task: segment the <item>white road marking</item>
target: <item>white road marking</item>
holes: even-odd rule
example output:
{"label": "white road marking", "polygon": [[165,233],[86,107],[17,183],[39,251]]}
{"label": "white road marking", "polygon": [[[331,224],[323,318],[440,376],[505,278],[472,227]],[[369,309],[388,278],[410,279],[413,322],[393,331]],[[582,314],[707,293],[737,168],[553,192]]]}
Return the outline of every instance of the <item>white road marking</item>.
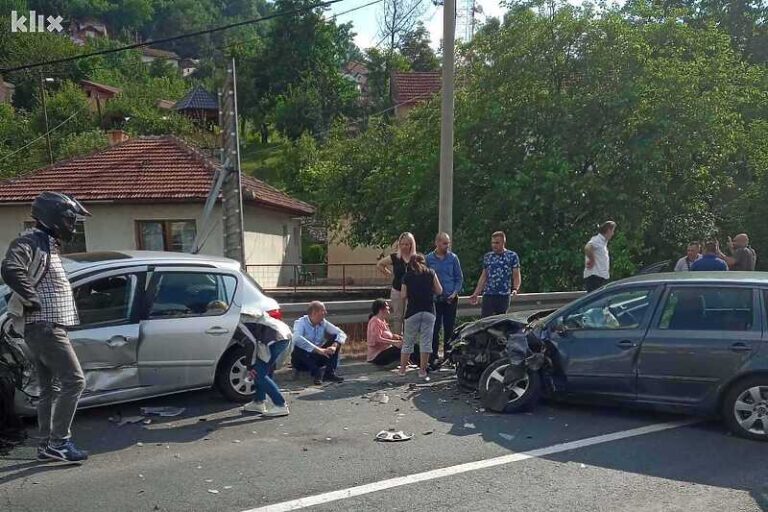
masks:
{"label": "white road marking", "polygon": [[619,440],[677,428],[693,424],[702,420],[692,419],[680,421],[661,423],[554,445],[525,452],[509,454],[497,457],[389,479],[349,488],[306,497],[247,510],[242,512],[284,512],[302,509],[317,505],[350,498],[397,487],[435,479],[512,463],[534,458]]}

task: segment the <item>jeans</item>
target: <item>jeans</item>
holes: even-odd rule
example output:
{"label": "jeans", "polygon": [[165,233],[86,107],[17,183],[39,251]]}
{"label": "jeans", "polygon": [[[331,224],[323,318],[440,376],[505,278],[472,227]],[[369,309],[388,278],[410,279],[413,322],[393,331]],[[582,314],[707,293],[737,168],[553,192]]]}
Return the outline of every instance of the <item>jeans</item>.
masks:
{"label": "jeans", "polygon": [[481,316],[482,318],[506,313],[510,305],[510,295],[483,295],[482,299]]}
{"label": "jeans", "polygon": [[[292,365],[296,370],[303,371],[309,371],[314,378],[319,378],[321,375],[321,371],[324,367],[326,376],[334,375],[339,365],[339,358],[341,350],[341,346],[339,346],[335,353],[330,357],[312,352],[308,352],[298,347],[294,348],[292,355]],[[327,340],[321,348],[325,348],[336,342],[333,340]]]}
{"label": "jeans", "polygon": [[272,375],[276,361],[286,349],[289,343],[289,340],[282,340],[269,345],[270,353],[270,360],[267,362],[257,359],[254,365],[254,370],[256,371],[255,392],[254,400],[263,402],[268,394],[274,405],[281,406],[285,404],[285,400],[276,384],[272,378]]}
{"label": "jeans", "polygon": [[415,344],[418,344],[421,353],[431,353],[432,349],[431,345],[435,319],[435,315],[429,312],[418,312],[405,319],[405,331],[404,340],[401,353],[405,354],[409,354],[413,353]]}
{"label": "jeans", "polygon": [[444,351],[446,355],[450,348],[450,341],[453,333],[457,312],[458,300],[457,298],[451,301],[440,300],[435,302],[435,323],[433,332],[431,361],[437,360],[439,348],[440,328],[443,327]]}
{"label": "jeans", "polygon": [[32,353],[40,388],[40,398],[37,406],[39,430],[41,438],[55,444],[65,441],[71,437],[70,429],[80,396],[85,387],[85,378],[79,362],[68,337],[66,330],[47,322],[35,322],[25,325],[25,341]]}

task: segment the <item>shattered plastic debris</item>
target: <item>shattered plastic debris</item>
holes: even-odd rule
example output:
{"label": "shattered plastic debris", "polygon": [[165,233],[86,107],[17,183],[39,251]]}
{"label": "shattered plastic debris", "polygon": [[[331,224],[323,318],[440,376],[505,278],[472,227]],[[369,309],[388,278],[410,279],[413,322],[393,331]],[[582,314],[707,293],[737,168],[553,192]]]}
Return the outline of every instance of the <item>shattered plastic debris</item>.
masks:
{"label": "shattered plastic debris", "polygon": [[233,486],[225,486],[223,487],[225,490],[229,490],[233,488]]}
{"label": "shattered plastic debris", "polygon": [[433,434],[435,432],[432,430],[428,430],[421,433],[425,436]]}
{"label": "shattered plastic debris", "polygon": [[500,433],[499,436],[503,439],[507,441],[511,441],[514,440],[515,436],[513,435],[504,433]]}
{"label": "shattered plastic debris", "polygon": [[236,444],[241,443],[241,440],[233,440],[232,443]]}
{"label": "shattered plastic debris", "polygon": [[143,447],[144,445],[144,443],[142,442],[137,442],[136,445],[138,447]]}
{"label": "shattered plastic debris", "polygon": [[582,469],[587,467],[585,464],[581,463],[580,465],[580,469],[581,467]]}
{"label": "shattered plastic debris", "polygon": [[187,409],[180,407],[164,406],[166,407],[142,407],[140,412],[144,415],[154,415],[164,417],[175,417],[180,415]]}
{"label": "shattered plastic debris", "polygon": [[129,416],[123,418],[119,421],[118,426],[124,426],[130,424],[134,424],[143,422],[146,419],[142,416]]}
{"label": "shattered plastic debris", "polygon": [[376,435],[375,440],[381,442],[396,442],[407,441],[413,438],[413,434],[407,434],[402,431],[395,431],[392,429],[388,430],[382,430]]}
{"label": "shattered plastic debris", "polygon": [[213,494],[219,494],[219,491],[215,489],[210,489],[209,488],[208,493]]}
{"label": "shattered plastic debris", "polygon": [[475,429],[476,427],[474,423],[470,423],[468,422],[464,424],[464,428],[469,429]]}

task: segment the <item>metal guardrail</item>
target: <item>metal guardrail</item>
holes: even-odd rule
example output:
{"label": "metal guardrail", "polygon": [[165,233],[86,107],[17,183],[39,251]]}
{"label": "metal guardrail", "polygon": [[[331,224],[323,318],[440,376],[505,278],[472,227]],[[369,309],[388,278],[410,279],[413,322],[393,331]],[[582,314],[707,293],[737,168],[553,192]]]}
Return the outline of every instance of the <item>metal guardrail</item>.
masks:
{"label": "metal guardrail", "polygon": [[[532,293],[518,295],[512,299],[510,311],[522,311],[536,309],[557,309],[584,295],[584,291],[574,292]],[[336,324],[346,324],[367,322],[372,300],[356,300],[354,301],[334,301],[324,302],[327,310],[329,320]],[[306,314],[309,303],[286,303],[281,305],[281,310],[285,321],[291,325],[293,321]],[[463,317],[479,316],[481,312],[480,304],[471,306],[468,295],[459,299],[458,316]]]}

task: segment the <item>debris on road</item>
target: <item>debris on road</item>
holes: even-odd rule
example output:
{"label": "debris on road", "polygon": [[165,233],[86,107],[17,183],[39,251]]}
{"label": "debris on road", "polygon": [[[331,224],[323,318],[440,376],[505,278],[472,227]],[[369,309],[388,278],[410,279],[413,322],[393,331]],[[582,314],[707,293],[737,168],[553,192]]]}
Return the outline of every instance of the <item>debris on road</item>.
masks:
{"label": "debris on road", "polygon": [[118,426],[124,426],[130,424],[134,424],[143,422],[146,418],[143,416],[129,416],[123,418],[119,421]]}
{"label": "debris on road", "polygon": [[175,417],[181,415],[186,409],[181,407],[166,406],[162,407],[142,407],[140,412],[144,415],[154,415],[164,417]]}
{"label": "debris on road", "polygon": [[474,423],[470,423],[468,422],[463,425],[463,427],[466,429],[476,429],[476,427]]}
{"label": "debris on road", "polygon": [[434,433],[434,430],[429,430],[422,432],[422,435],[426,436]]}
{"label": "debris on road", "polygon": [[507,441],[511,441],[515,439],[515,436],[510,434],[502,433],[500,433],[499,436],[503,439]]}
{"label": "debris on road", "polygon": [[376,435],[375,440],[381,442],[394,442],[407,441],[412,439],[413,435],[400,431],[388,430],[390,431],[383,430]]}
{"label": "debris on road", "polygon": [[209,488],[208,493],[213,494],[219,494],[219,491],[215,489],[210,489]]}

